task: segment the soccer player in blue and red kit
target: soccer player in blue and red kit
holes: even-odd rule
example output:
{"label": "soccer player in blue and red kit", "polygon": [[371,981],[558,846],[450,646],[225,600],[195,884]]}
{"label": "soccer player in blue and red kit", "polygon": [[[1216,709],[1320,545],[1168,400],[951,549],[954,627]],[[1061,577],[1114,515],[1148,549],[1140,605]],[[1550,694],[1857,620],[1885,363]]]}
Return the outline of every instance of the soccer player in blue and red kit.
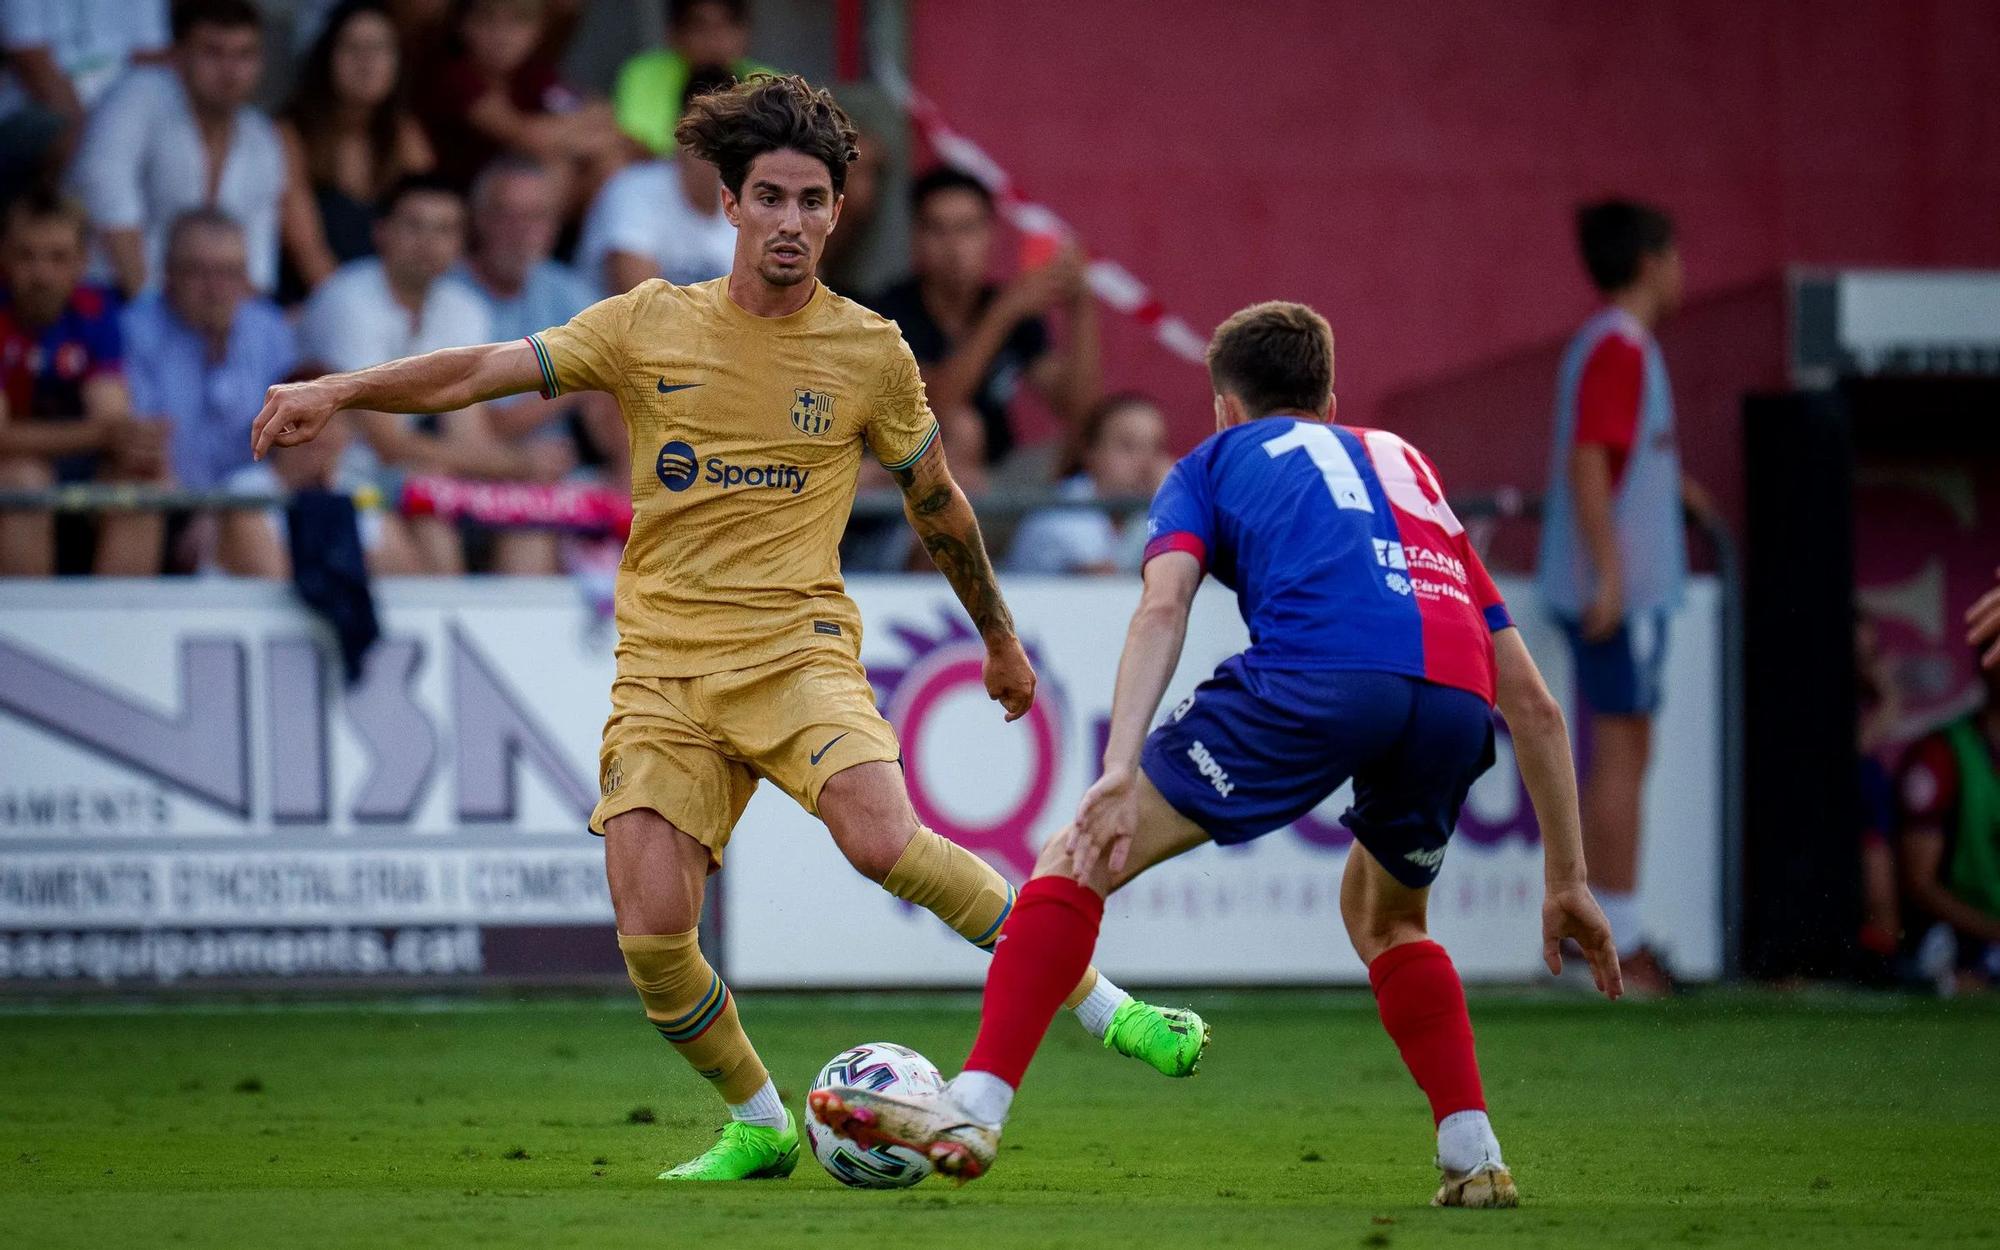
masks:
{"label": "soccer player in blue and red kit", "polygon": [[[1085,795],[1076,822],[1047,844],[1005,927],[986,985],[980,1030],[964,1071],[939,1095],[910,1098],[842,1088],[812,1094],[813,1113],[832,1129],[866,1144],[900,1144],[925,1154],[941,1172],[969,1180],[991,1166],[1011,1100],[1054,1013],[1092,955],[1106,895],[1149,867],[1209,841],[1239,844],[1290,824],[1352,778],[1355,803],[1343,819],[1356,836],[1341,888],[1342,919],[1367,969],[1384,1025],[1432,1107],[1442,1179],[1438,1205],[1513,1206],[1517,1195],[1488,1120],[1462,986],[1449,956],[1426,932],[1426,900],[1470,785],[1494,760],[1493,704],[1497,699],[1544,836],[1544,957],[1556,971],[1563,938],[1580,944],[1605,995],[1622,992],[1610,931],[1586,884],[1576,788],[1565,723],[1425,457],[1393,433],[1331,425],[1333,345],[1325,320],[1300,304],[1264,303],[1238,312],[1218,328],[1207,352],[1219,431],[1174,467],[1154,500],[1142,595],[1121,656],[1103,776]],[[1190,606],[1205,573],[1236,591],[1253,644],[1220,668],[1148,736],[1146,728],[1179,661]]]}

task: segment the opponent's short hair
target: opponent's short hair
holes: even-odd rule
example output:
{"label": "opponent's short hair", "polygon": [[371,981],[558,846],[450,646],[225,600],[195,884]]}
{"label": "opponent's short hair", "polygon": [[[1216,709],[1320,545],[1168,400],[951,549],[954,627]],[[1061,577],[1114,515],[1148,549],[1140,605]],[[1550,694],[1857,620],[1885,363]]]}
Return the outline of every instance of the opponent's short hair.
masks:
{"label": "opponent's short hair", "polygon": [[1610,199],[1579,206],[1575,216],[1576,236],[1584,264],[1596,289],[1607,294],[1622,290],[1636,279],[1642,258],[1662,252],[1674,244],[1673,221],[1664,211],[1642,202],[1620,199]]}
{"label": "opponent's short hair", "polygon": [[1252,305],[1235,313],[1218,326],[1207,348],[1206,361],[1215,393],[1237,395],[1253,419],[1286,409],[1324,414],[1331,396],[1334,366],[1334,342],[1329,325],[1318,313],[1302,304],[1274,301]]}
{"label": "opponent's short hair", "polygon": [[690,100],[674,131],[678,144],[718,167],[724,186],[739,197],[749,167],[757,157],[774,151],[791,150],[821,161],[827,167],[834,193],[843,191],[848,165],[858,158],[856,127],[827,90],[814,88],[801,76],[758,74],[732,86]]}
{"label": "opponent's short hair", "polygon": [[171,9],[171,33],[174,43],[184,42],[200,26],[211,26],[226,29],[263,29],[263,16],[259,8],[249,0],[176,0]]}

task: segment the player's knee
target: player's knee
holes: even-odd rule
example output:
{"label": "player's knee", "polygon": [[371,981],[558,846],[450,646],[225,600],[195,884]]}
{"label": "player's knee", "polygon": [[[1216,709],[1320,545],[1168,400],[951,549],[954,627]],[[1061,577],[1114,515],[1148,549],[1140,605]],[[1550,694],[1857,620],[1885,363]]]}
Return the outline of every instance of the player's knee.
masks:
{"label": "player's knee", "polygon": [[1350,937],[1357,954],[1364,964],[1371,964],[1384,953],[1397,946],[1428,940],[1429,936],[1426,927],[1419,921],[1401,919],[1350,927]]}
{"label": "player's knee", "polygon": [[1071,877],[1070,842],[1071,831],[1068,827],[1044,844],[1039,853],[1032,873],[1032,877],[1055,876]]}
{"label": "player's knee", "polygon": [[845,857],[859,873],[878,884],[885,882],[921,826],[902,786],[900,775],[894,765],[876,762],[849,767],[827,780],[817,796],[818,813]]}
{"label": "player's knee", "polygon": [[1386,904],[1384,900],[1364,898],[1343,901],[1342,915],[1351,943],[1364,964],[1371,963],[1383,953],[1395,946],[1428,939],[1426,919],[1422,911]]}
{"label": "player's knee", "polygon": [[652,809],[635,809],[610,818],[605,823],[606,875],[618,931],[630,934],[678,933],[696,928],[700,921],[703,890],[711,859],[707,848]]}
{"label": "player's knee", "polygon": [[856,871],[877,884],[885,883],[917,830],[913,824],[906,828],[873,830],[861,833],[851,833],[837,842],[843,854]]}

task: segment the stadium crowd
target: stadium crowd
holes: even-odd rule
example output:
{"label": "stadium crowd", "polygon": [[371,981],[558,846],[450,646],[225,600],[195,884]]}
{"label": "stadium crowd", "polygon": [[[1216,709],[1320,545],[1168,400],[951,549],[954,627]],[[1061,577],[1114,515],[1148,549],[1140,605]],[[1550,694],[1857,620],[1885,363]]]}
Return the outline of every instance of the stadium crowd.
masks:
{"label": "stadium crowd", "polygon": [[[564,80],[560,67],[583,16],[581,0],[299,0],[294,58],[252,0],[12,0],[0,9],[0,184],[6,195],[0,239],[0,489],[98,482],[277,495],[314,487],[394,499],[394,483],[414,473],[504,483],[582,483],[624,492],[630,469],[622,420],[609,396],[528,397],[425,418],[363,412],[334,439],[251,462],[248,431],[269,384],[449,346],[522,337],[653,277],[688,284],[726,275],[734,244],[715,167],[674,149],[673,128],[685,101],[764,67],[750,60],[751,16],[745,0],[666,0],[664,44],[629,57],[606,100]],[[1164,421],[1145,395],[1101,396],[1095,314],[1075,249],[1046,249],[999,283],[995,203],[977,179],[943,167],[914,179],[909,277],[878,291],[862,286],[854,251],[880,210],[886,145],[866,134],[822,280],[899,322],[921,365],[955,465],[968,489],[1050,486],[1081,502],[1148,495],[1168,466]],[[0,513],[0,573],[288,575],[281,511]],[[605,541],[541,529],[498,530],[375,506],[361,520],[370,568],[377,573],[548,573],[602,567]],[[1097,507],[1075,506],[1025,519],[1012,565],[1050,573],[1137,569],[1137,538]],[[900,524],[857,524],[843,555],[849,570],[929,568]],[[1038,446],[1023,436],[1014,408],[1023,389],[1038,395],[1065,433]],[[276,110],[256,104],[267,78],[290,85]],[[889,488],[877,469],[862,488]]]}

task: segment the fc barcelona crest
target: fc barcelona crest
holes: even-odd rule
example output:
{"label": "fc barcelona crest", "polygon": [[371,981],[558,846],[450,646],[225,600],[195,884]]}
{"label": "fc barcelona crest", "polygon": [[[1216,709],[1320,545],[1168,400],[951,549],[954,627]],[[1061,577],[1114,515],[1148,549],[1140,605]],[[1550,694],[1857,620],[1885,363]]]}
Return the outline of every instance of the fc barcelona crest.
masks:
{"label": "fc barcelona crest", "polygon": [[794,403],[790,412],[792,424],[802,433],[812,438],[825,434],[832,426],[834,421],[834,397],[826,392],[807,389],[796,389]]}

